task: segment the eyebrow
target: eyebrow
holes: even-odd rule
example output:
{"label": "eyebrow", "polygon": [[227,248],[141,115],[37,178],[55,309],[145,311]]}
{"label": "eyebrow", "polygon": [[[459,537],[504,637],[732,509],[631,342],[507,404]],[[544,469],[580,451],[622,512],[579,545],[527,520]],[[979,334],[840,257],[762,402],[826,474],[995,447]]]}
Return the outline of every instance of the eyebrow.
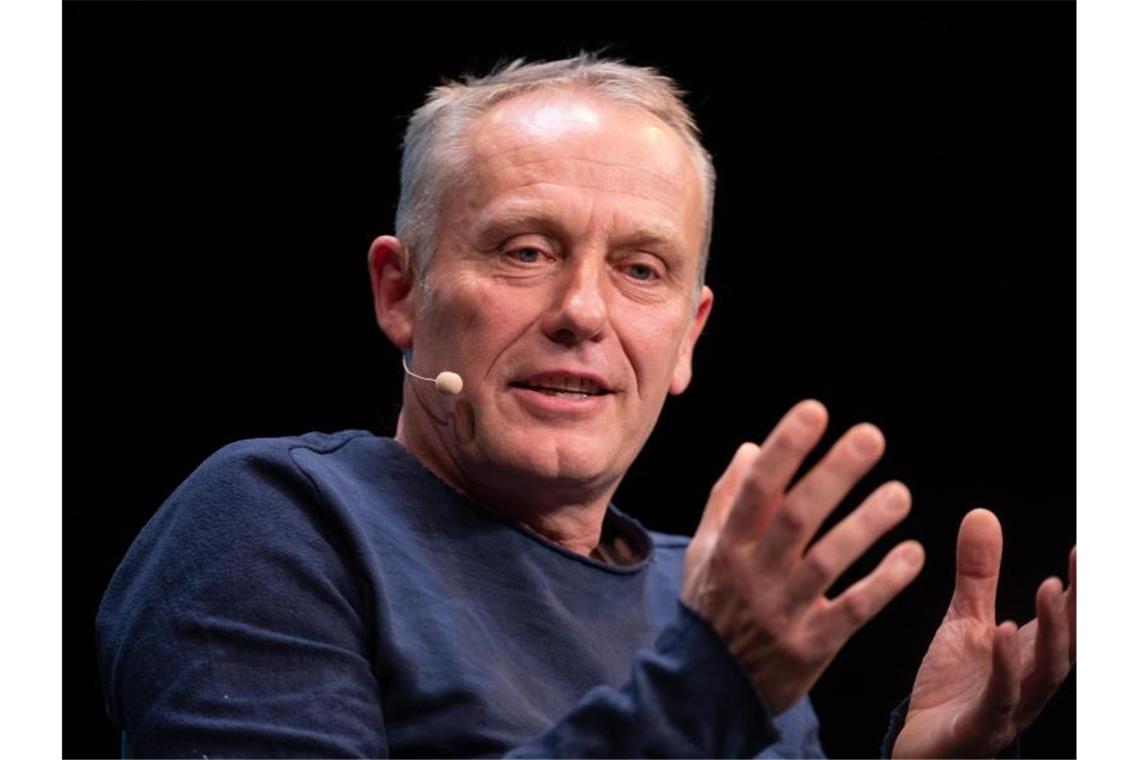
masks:
{"label": "eyebrow", "polygon": [[[481,246],[520,229],[537,230],[546,234],[556,234],[564,229],[564,225],[552,214],[541,208],[509,206],[496,212],[486,221],[476,226],[474,236]],[[669,225],[650,223],[638,225],[631,233],[620,236],[619,241],[621,247],[649,247],[661,249],[663,254],[680,257],[682,244],[679,231]]]}
{"label": "eyebrow", "polygon": [[532,208],[508,207],[502,210],[494,212],[489,219],[476,225],[474,236],[481,246],[485,242],[489,243],[491,238],[495,240],[519,228],[532,229],[538,229],[547,232],[558,231],[561,226],[557,221],[554,216],[540,209]]}

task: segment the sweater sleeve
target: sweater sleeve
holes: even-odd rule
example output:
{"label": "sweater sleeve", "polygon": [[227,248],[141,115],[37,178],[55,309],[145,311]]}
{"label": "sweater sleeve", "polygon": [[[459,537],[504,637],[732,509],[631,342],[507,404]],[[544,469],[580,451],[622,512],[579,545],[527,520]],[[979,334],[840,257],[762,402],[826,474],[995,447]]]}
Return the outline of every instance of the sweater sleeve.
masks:
{"label": "sweater sleeve", "polygon": [[[132,546],[108,588],[96,621],[106,702],[113,721],[124,728],[131,752],[137,756],[191,757],[250,756],[384,757],[390,750],[384,725],[383,694],[372,657],[375,615],[352,550],[324,510],[316,490],[286,452],[273,456],[247,442],[227,447],[206,462],[165,503]],[[822,756],[814,713],[806,699],[774,721],[737,663],[705,621],[678,602],[676,617],[652,646],[636,653],[630,680],[620,688],[596,687],[544,734],[506,753],[516,757],[725,756]]]}
{"label": "sweater sleeve", "polygon": [[653,648],[640,651],[634,661],[632,679],[619,689],[599,687],[589,692],[564,719],[536,740],[507,754],[511,757],[747,757],[758,756],[822,757],[814,725],[814,714],[806,700],[797,705],[791,718],[807,725],[796,725],[795,740],[782,746],[784,738],[746,676],[708,624],[680,602],[677,620],[664,630]]}

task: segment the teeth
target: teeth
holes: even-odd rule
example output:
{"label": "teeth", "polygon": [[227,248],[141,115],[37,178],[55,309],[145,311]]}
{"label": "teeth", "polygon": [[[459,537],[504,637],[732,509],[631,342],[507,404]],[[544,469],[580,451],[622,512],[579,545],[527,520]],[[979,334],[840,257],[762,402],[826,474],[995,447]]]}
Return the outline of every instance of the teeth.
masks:
{"label": "teeth", "polygon": [[576,397],[600,393],[600,386],[587,378],[577,377],[549,377],[539,380],[531,385],[534,389],[546,392],[569,394]]}
{"label": "teeth", "polygon": [[538,390],[545,395],[579,399],[585,399],[590,397],[590,394],[579,392],[566,391],[543,388],[539,388]]}

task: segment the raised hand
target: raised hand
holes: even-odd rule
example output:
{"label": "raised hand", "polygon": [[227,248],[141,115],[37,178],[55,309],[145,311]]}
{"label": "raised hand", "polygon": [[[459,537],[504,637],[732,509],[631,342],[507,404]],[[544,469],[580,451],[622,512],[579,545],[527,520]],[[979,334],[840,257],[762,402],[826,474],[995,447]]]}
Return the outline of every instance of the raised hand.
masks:
{"label": "raised hand", "polygon": [[812,470],[789,489],[789,484],[808,453],[817,445],[827,425],[826,409],[816,401],[800,402],[779,422],[762,446],[742,445],[727,470],[714,487],[699,526],[687,552],[682,600],[712,625],[747,672],[774,715],[790,707],[809,690],[848,639],[916,577],[925,558],[921,546],[910,540],[893,548],[875,570],[832,600],[823,595],[847,568],[909,512],[910,494],[900,482],[885,483],[826,535],[808,547],[823,521],[881,456],[886,442],[877,428],[866,423],[850,429]]}
{"label": "raised hand", "polygon": [[1075,658],[1076,626],[1076,549],[1069,556],[1069,589],[1063,590],[1060,578],[1049,578],[1039,586],[1036,597],[1037,618],[1019,629],[1010,620],[996,626],[995,603],[1002,547],[1001,525],[991,511],[973,510],[963,519],[958,536],[956,585],[950,607],[921,664],[910,699],[906,721],[893,747],[894,757],[991,757],[1013,741],[1037,716],[1069,672]]}

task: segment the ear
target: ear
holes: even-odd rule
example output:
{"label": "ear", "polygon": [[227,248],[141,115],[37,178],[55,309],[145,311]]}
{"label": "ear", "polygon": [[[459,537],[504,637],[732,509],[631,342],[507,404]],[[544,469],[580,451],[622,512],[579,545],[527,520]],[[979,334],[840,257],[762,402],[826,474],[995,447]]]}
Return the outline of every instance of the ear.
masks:
{"label": "ear", "polygon": [[682,393],[690,384],[692,376],[692,356],[694,347],[704,328],[713,304],[713,294],[709,286],[702,286],[699,303],[692,323],[681,347],[674,370],[669,392],[674,395]]}
{"label": "ear", "polygon": [[411,347],[414,329],[414,276],[411,270],[407,249],[398,239],[392,236],[380,236],[371,244],[368,260],[375,314],[379,327],[396,347],[403,350]]}

